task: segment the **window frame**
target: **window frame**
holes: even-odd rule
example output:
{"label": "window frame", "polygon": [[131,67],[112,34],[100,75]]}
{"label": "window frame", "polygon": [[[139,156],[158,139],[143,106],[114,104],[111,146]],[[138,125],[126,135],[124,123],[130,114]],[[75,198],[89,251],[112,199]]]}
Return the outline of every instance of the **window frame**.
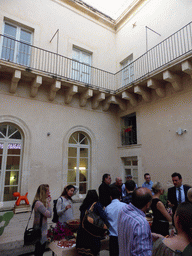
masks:
{"label": "window frame", "polygon": [[[69,171],[73,171],[73,169],[67,169],[67,183],[68,185],[71,184],[79,187],[79,189],[76,195],[79,196],[79,195],[84,196],[85,196],[90,186],[90,172],[91,174],[90,168],[90,164],[91,148],[89,136],[84,132],[82,131],[76,131],[70,135],[68,142],[68,154],[69,152],[69,148],[76,148],[77,150],[77,156],[75,157],[69,156],[69,153],[68,156],[68,164],[69,162],[69,158],[76,158],[77,159],[76,164],[76,177],[74,182],[70,181],[68,181],[68,173]],[[84,182],[81,182],[79,178],[81,172],[80,168],[80,162],[81,158],[86,158],[88,159],[88,163],[86,171],[87,177],[86,175],[87,179],[85,183],[87,184],[85,193],[80,193],[80,184],[84,184]],[[86,140],[87,138],[88,143],[87,145],[81,144],[79,140],[79,134],[83,134],[85,137]],[[86,157],[81,157],[80,154],[80,149],[82,148],[87,148],[88,150],[88,156]],[[69,142],[71,138],[76,132],[78,135],[78,140],[76,144],[70,143]],[[69,168],[69,165],[68,166]]]}
{"label": "window frame", "polygon": [[130,84],[134,79],[134,71],[133,58],[133,54],[131,54],[123,60],[120,64],[121,64],[122,74],[122,86],[124,86]]}
{"label": "window frame", "polygon": [[134,111],[134,113],[121,117],[121,144],[124,145],[130,145],[137,144],[137,121],[136,114]]}
{"label": "window frame", "polygon": [[4,202],[4,191],[5,187],[11,187],[11,185],[7,185],[5,184],[6,172],[11,172],[6,167],[8,152],[8,145],[11,144],[21,144],[21,148],[19,158],[20,156],[19,163],[19,167],[18,171],[19,173],[18,184],[16,185],[12,185],[12,187],[17,187],[17,191],[14,192],[20,192],[21,182],[22,169],[23,155],[23,136],[21,131],[15,124],[5,123],[1,123],[0,126],[6,125],[6,133],[9,125],[17,129],[19,132],[21,136],[21,139],[12,139],[6,136],[5,138],[0,138],[0,143],[4,145],[3,148],[2,154],[2,158],[0,170],[1,173],[0,178],[0,202],[7,203],[15,201],[15,197],[11,200],[5,200]]}
{"label": "window frame", "polygon": [[[15,63],[26,66],[30,66],[31,58],[31,49],[33,38],[33,32],[32,28],[31,30],[27,28],[23,25],[19,25],[16,23],[10,21],[4,20],[3,27],[3,31],[2,31],[4,36],[0,46],[1,51],[1,58],[12,62]],[[4,54],[3,51],[5,37],[8,41],[14,42],[14,47],[13,51],[14,51],[13,55],[13,59],[6,58],[8,56],[5,56],[5,58],[2,56]],[[5,33],[5,26],[8,25],[14,27],[15,27],[16,31],[15,37]],[[30,42],[28,42],[24,40],[21,39],[21,32],[24,31],[28,33],[30,33]],[[20,61],[20,59],[22,52],[20,47],[23,47],[27,48],[27,52],[24,51],[24,57],[27,56],[28,56],[27,61],[26,63],[26,60],[22,61],[24,62]],[[9,43],[6,44],[9,45]]]}
{"label": "window frame", "polygon": [[[72,79],[88,84],[92,83],[91,82],[91,69],[92,57],[92,53],[83,49],[81,49],[73,45],[72,54]],[[83,57],[85,54],[88,58],[88,62],[85,62]],[[78,58],[75,58],[76,56],[75,52],[79,54]]]}
{"label": "window frame", "polygon": [[[123,175],[124,179],[124,182],[126,182],[126,179],[127,175],[132,175],[132,179],[134,180],[137,185],[138,185],[139,174],[138,173],[139,173],[138,162],[138,157],[136,156],[128,156],[126,157],[122,157],[121,159],[123,163],[123,167],[124,171]],[[125,160],[125,159],[129,159],[127,160],[131,162],[131,164],[124,164],[126,163]],[[134,166],[133,161],[137,161],[137,165],[135,165]],[[130,173],[126,173],[126,169],[129,169],[130,171]],[[138,170],[137,171],[137,175],[135,175],[134,170]]]}

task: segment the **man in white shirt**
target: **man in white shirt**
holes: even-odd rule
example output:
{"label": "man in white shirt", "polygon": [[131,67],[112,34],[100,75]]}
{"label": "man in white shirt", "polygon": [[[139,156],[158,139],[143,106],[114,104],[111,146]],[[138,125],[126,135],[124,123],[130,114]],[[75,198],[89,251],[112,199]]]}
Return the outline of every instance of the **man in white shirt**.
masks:
{"label": "man in white shirt", "polygon": [[119,212],[125,204],[126,203],[120,202],[121,193],[118,189],[118,188],[113,187],[111,191],[111,196],[112,200],[110,204],[105,208],[105,211],[107,215],[107,219],[109,223],[109,248],[110,256],[117,256],[119,255],[118,236],[117,228],[118,216]]}

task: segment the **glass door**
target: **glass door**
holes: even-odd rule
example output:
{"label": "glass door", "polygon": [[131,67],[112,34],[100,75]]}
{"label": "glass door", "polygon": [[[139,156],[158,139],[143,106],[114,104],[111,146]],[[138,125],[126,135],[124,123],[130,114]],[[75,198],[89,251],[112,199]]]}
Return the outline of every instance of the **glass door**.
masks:
{"label": "glass door", "polygon": [[29,66],[30,64],[31,48],[32,34],[31,32],[24,29],[15,25],[10,24],[6,22],[4,25],[4,34],[2,46],[1,58],[12,62],[18,63],[22,65]]}
{"label": "glass door", "polygon": [[0,127],[0,168],[1,166],[0,173],[0,183],[1,187],[0,192],[0,201],[3,202],[15,200],[13,193],[19,191],[20,189],[21,164],[22,152],[22,138],[20,133],[18,129],[15,127],[11,125],[3,125],[1,126]]}
{"label": "glass door", "polygon": [[76,48],[73,48],[73,52],[72,57],[73,61],[72,62],[72,79],[85,83],[89,84],[91,80],[91,54],[87,52],[80,50]]}

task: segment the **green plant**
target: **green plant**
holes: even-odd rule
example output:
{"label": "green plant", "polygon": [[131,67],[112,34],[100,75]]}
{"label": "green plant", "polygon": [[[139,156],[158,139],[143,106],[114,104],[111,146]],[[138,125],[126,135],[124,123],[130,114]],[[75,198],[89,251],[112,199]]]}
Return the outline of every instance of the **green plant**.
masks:
{"label": "green plant", "polygon": [[164,194],[160,196],[160,200],[162,201],[166,208],[167,204],[167,192],[164,192]]}

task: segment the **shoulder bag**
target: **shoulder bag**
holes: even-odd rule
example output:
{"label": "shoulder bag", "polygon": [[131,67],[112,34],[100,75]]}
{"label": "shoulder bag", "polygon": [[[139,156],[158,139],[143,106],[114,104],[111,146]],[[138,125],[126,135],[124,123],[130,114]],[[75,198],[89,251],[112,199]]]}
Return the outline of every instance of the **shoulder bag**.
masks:
{"label": "shoulder bag", "polygon": [[41,231],[43,215],[40,212],[40,224],[38,228],[29,228],[28,230],[28,225],[31,218],[32,214],[36,201],[35,201],[32,206],[32,208],[30,216],[28,220],[27,226],[26,226],[24,234],[24,245],[33,245],[37,242],[40,241],[41,237]]}
{"label": "shoulder bag", "polygon": [[106,235],[108,231],[108,228],[106,224],[102,218],[93,211],[94,207],[94,206],[96,203],[97,202],[93,203],[89,210],[86,211],[82,222],[82,228],[86,230],[87,232],[96,237],[102,237]]}

